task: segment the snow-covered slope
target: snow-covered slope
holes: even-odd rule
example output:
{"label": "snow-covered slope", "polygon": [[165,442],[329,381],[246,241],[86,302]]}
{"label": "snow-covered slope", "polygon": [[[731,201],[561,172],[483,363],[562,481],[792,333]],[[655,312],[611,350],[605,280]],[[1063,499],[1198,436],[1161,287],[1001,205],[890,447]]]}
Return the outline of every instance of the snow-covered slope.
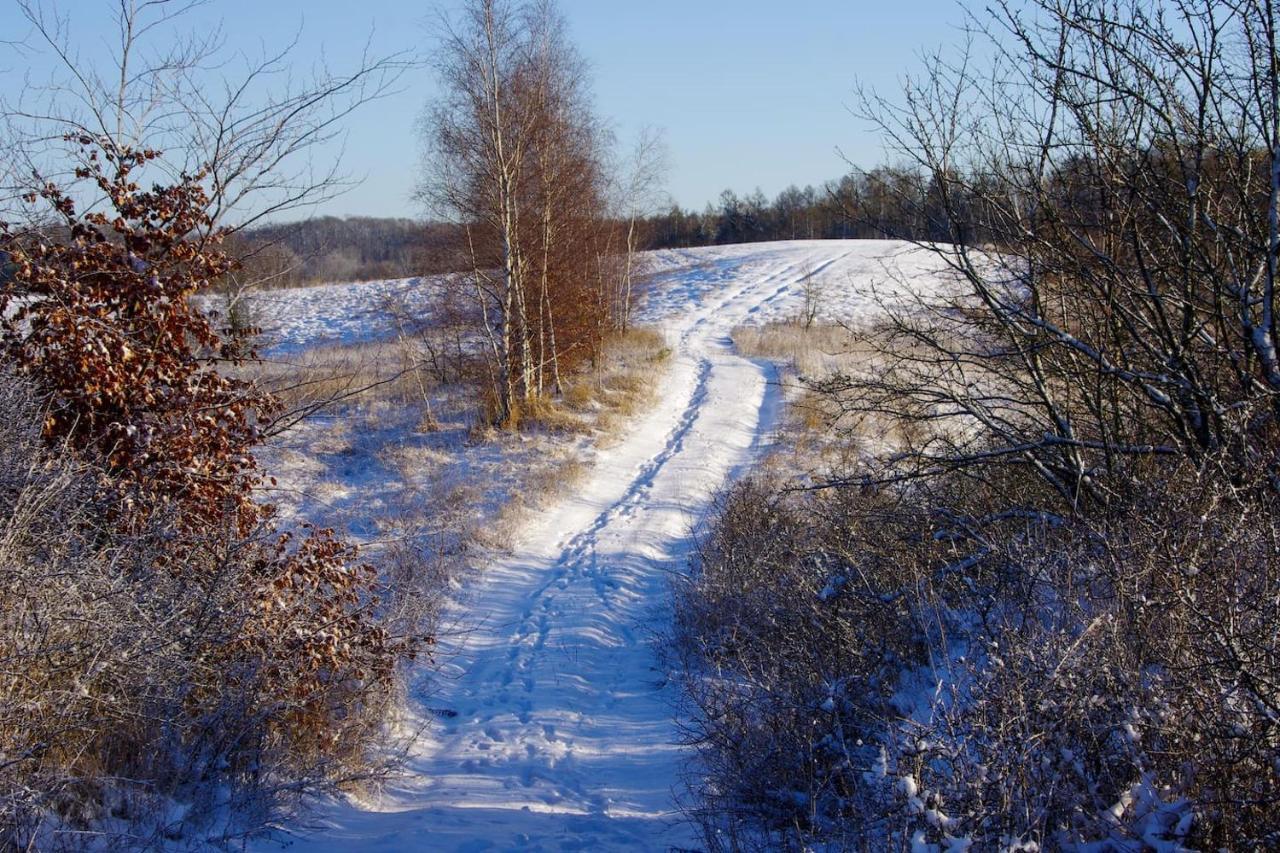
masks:
{"label": "snow-covered slope", "polygon": [[[811,271],[820,285],[824,316],[830,319],[856,319],[872,309],[872,293],[885,285],[894,292],[892,277],[904,276],[925,286],[939,263],[933,255],[908,244],[890,241],[787,241],[646,252],[647,265],[656,278],[643,307],[641,320],[657,322],[703,304],[739,273],[751,275],[767,262],[788,267],[793,279],[774,293],[763,294],[760,302],[739,313],[741,322],[767,322],[793,316],[800,306],[803,288],[795,286],[800,277]],[[263,292],[252,297],[253,321],[262,328],[267,355],[282,355],[325,344],[346,344],[387,339],[397,332],[391,309],[419,316],[428,309],[444,280],[438,276],[323,285]]]}
{"label": "snow-covered slope", "polygon": [[648,265],[656,278],[641,310],[641,321],[660,323],[715,300],[733,285],[772,276],[773,291],[745,293],[725,308],[732,325],[759,324],[796,318],[804,304],[807,277],[812,281],[811,293],[818,303],[818,320],[857,322],[877,314],[880,304],[899,305],[912,293],[935,291],[943,277],[944,264],[935,253],[900,241],[863,240],[859,241],[791,241],[663,250],[647,253]]}
{"label": "snow-covered slope", "polygon": [[[758,458],[778,418],[781,399],[769,366],[735,355],[728,335],[736,325],[794,316],[802,299],[802,278],[814,272],[826,281],[824,314],[857,320],[874,309],[868,293],[873,284],[890,296],[898,287],[936,288],[938,261],[901,244],[866,241],[781,243],[654,253],[657,279],[640,318],[665,329],[675,357],[656,406],[634,424],[624,442],[600,454],[597,465],[576,493],[531,519],[512,553],[479,577],[457,614],[459,630],[444,653],[445,676],[420,685],[420,712],[431,724],[410,759],[411,778],[373,803],[335,807],[319,833],[293,844],[292,850],[656,850],[697,846],[696,836],[675,807],[685,755],[679,746],[671,693],[656,662],[651,638],[663,627],[669,575],[686,569],[692,527],[702,518],[714,493]],[[350,313],[345,300],[334,300],[338,312]]]}

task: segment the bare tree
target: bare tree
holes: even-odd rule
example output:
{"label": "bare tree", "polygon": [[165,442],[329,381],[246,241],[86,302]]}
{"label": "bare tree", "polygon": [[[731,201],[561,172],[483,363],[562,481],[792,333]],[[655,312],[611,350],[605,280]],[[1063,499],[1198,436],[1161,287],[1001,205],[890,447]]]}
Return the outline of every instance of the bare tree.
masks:
{"label": "bare tree", "polygon": [[[1274,304],[1280,212],[1280,68],[1272,3],[1208,0],[1011,0],[971,23],[976,48],[934,58],[899,98],[868,97],[864,107],[904,161],[838,199],[883,232],[912,239],[951,273],[903,282],[915,298],[883,302],[889,319],[859,342],[866,363],[812,385],[824,410],[850,431],[844,473],[817,485],[741,486],[729,496],[678,604],[676,646],[691,671],[692,732],[710,780],[695,789],[710,849],[1103,847],[1268,848],[1280,837],[1276,512],[1280,469]],[[724,207],[739,216],[750,205],[729,196]]]}
{"label": "bare tree", "polygon": [[[511,361],[519,349],[520,319],[516,314],[524,305],[524,260],[519,231],[518,179],[524,166],[523,147],[527,142],[535,118],[529,104],[512,97],[512,89],[528,61],[516,13],[508,4],[494,0],[468,4],[457,27],[445,20],[445,39],[437,69],[447,94],[426,119],[435,170],[426,191],[431,201],[467,223],[475,287],[493,358],[493,391],[499,402],[501,420],[509,419],[517,381]],[[488,272],[489,258],[480,255],[486,244],[477,242],[477,236],[495,238],[500,249],[497,275]]]}
{"label": "bare tree", "polygon": [[626,223],[625,260],[620,293],[618,298],[621,328],[624,332],[629,326],[638,251],[640,247],[642,220],[652,216],[669,201],[663,187],[669,168],[669,154],[662,131],[647,126],[640,133],[628,161],[622,180],[620,206]]}
{"label": "bare tree", "polygon": [[[1275,59],[1275,13],[1268,5],[1204,2],[1059,3],[1043,0],[1024,10],[1003,3],[989,36],[998,49],[994,66],[981,76],[973,63],[936,58],[925,75],[909,83],[904,102],[868,97],[865,110],[923,178],[910,193],[922,215],[940,224],[945,242],[922,242],[948,264],[963,287],[941,298],[923,297],[908,311],[895,312],[889,369],[845,398],[850,412],[889,412],[909,418],[960,419],[970,426],[903,457],[902,475],[1016,459],[1042,474],[1068,505],[1106,500],[1108,478],[1149,456],[1228,457],[1242,475],[1266,463],[1256,443],[1276,417],[1280,382],[1275,353],[1274,279],[1280,227],[1279,75]],[[974,233],[987,235],[987,249],[973,245]]]}
{"label": "bare tree", "polygon": [[[278,50],[236,60],[228,53],[220,31],[182,34],[180,27],[189,15],[206,4],[201,0],[124,0],[115,6],[109,61],[96,67],[83,61],[71,16],[40,0],[17,0],[18,11],[31,26],[30,48],[51,56],[55,70],[50,80],[30,84],[0,100],[0,113],[5,117],[8,184],[0,194],[0,215],[16,222],[31,214],[19,199],[51,179],[67,186],[73,181],[79,149],[75,141],[86,136],[98,141],[107,153],[149,149],[162,154],[148,165],[172,182],[184,175],[199,175],[209,197],[209,231],[235,232],[272,218],[313,208],[347,190],[352,183],[342,170],[340,153],[330,151],[340,138],[347,119],[362,106],[392,93],[404,72],[415,64],[406,52],[376,57],[368,46],[352,68],[338,72],[321,65],[299,81],[293,77],[298,39]],[[280,272],[255,275],[261,266],[251,263],[226,277],[228,314],[240,313],[245,295]],[[244,245],[248,259],[271,248],[260,243]],[[77,192],[92,194],[95,189],[81,184]]]}
{"label": "bare tree", "polygon": [[539,259],[538,282],[538,314],[528,319],[537,327],[536,378],[535,394],[542,396],[549,367],[550,391],[558,395],[562,389],[561,368],[561,346],[575,347],[581,344],[567,329],[557,333],[557,318],[572,320],[581,311],[573,306],[567,289],[588,255],[581,247],[591,242],[592,232],[603,213],[601,160],[605,135],[592,112],[586,87],[587,71],[584,62],[568,42],[564,23],[552,3],[544,0],[534,10],[534,71],[539,89],[544,93],[532,156],[533,184],[531,206],[539,213],[539,228],[533,239]]}

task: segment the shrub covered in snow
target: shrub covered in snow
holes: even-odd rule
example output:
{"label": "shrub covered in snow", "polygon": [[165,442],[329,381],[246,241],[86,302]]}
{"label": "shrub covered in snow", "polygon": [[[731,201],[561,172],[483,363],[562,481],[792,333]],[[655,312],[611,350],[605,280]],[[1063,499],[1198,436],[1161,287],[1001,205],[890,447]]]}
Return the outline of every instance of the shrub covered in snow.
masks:
{"label": "shrub covered in snow", "polygon": [[1131,498],[1131,505],[1113,517],[1068,520],[1043,514],[986,528],[982,543],[962,531],[984,508],[953,491],[949,512],[922,516],[918,504],[874,494],[786,492],[748,481],[728,495],[698,557],[696,576],[679,592],[677,648],[682,652],[692,740],[700,754],[694,794],[708,841],[714,849],[892,846],[917,849],[1208,848],[1267,846],[1280,828],[1280,691],[1280,574],[1276,572],[1280,521],[1268,490],[1241,490],[1210,473],[1181,470]]}
{"label": "shrub covered in snow", "polygon": [[861,771],[876,761],[881,706],[893,696],[895,673],[919,660],[918,646],[892,540],[882,552],[868,546],[859,533],[861,525],[816,524],[817,512],[832,511],[850,517],[840,494],[820,507],[775,492],[767,482],[747,480],[722,499],[715,528],[700,545],[697,574],[678,590],[675,638],[692,719],[689,733],[702,758],[694,787],[705,822],[734,841],[720,845],[735,849],[753,838],[766,848],[773,837],[821,838],[847,822],[851,814],[876,812],[879,793],[861,784]]}

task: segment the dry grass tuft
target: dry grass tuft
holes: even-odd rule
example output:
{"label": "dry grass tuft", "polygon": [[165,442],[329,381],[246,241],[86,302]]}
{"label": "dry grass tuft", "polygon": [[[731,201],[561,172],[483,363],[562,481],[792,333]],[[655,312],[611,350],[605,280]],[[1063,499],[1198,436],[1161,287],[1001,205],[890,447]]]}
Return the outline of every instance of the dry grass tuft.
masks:
{"label": "dry grass tuft", "polygon": [[570,385],[565,394],[566,404],[575,411],[594,412],[596,440],[599,446],[607,446],[617,441],[625,424],[653,402],[658,378],[671,353],[664,336],[655,329],[637,328],[613,336],[606,340],[603,354],[595,370],[578,376],[578,381]]}
{"label": "dry grass tuft", "polygon": [[[662,333],[652,329],[640,328],[614,334],[605,340],[601,354],[593,364],[587,364],[566,378],[564,389],[559,397],[544,396],[523,400],[513,407],[502,427],[507,431],[543,431],[573,435],[595,434],[598,441],[613,441],[626,420],[636,415],[652,400],[658,368],[671,356]],[[475,431],[477,440],[487,441],[496,437],[496,432],[482,426],[497,422],[498,403],[495,395],[487,392],[480,403]]]}
{"label": "dry grass tuft", "polygon": [[[513,413],[515,424],[525,433],[539,431],[569,439],[591,435],[598,447],[616,442],[630,420],[652,401],[658,375],[671,354],[661,333],[651,329],[635,329],[609,337],[594,368],[585,367],[568,380],[560,399],[540,398],[526,402]],[[498,550],[510,550],[529,513],[548,504],[586,476],[590,466],[581,458],[581,447],[562,447],[559,451],[541,455],[539,463],[522,472],[521,486],[476,536],[480,545]],[[502,441],[511,432],[488,426],[492,419],[482,416],[473,423],[469,439],[478,443]]]}
{"label": "dry grass tuft", "polygon": [[841,325],[816,323],[807,327],[797,322],[779,322],[760,326],[740,326],[733,331],[732,338],[739,353],[750,358],[761,358],[782,363],[801,376],[815,378],[839,372],[846,373],[865,370],[875,365],[875,349],[870,344],[870,331]]}

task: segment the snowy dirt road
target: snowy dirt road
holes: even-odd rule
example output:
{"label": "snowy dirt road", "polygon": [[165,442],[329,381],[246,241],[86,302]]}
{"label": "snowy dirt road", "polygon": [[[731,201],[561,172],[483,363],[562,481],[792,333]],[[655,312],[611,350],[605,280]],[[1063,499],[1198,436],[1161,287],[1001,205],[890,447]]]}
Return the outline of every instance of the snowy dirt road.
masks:
{"label": "snowy dirt road", "polygon": [[[693,528],[705,514],[715,493],[759,457],[780,415],[781,395],[769,365],[736,356],[728,335],[740,323],[781,318],[795,311],[802,277],[815,271],[834,283],[872,276],[893,244],[821,242],[659,253],[660,277],[642,318],[665,329],[673,354],[656,406],[634,423],[622,443],[601,453],[594,469],[574,492],[530,519],[512,553],[487,569],[468,589],[442,653],[444,672],[421,686],[417,700],[429,724],[409,763],[410,777],[372,802],[338,806],[323,814],[319,833],[290,841],[292,850],[662,850],[699,848],[698,837],[676,808],[686,753],[678,744],[673,692],[658,665],[652,639],[665,628],[670,575],[686,570]],[[838,303],[841,314],[865,308],[847,295]]]}

